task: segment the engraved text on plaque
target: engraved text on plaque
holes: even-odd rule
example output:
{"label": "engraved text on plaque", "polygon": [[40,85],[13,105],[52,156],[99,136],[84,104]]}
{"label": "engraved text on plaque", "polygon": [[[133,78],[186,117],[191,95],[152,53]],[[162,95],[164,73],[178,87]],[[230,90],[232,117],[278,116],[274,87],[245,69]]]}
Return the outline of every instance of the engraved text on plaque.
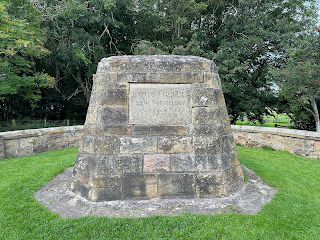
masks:
{"label": "engraved text on plaque", "polygon": [[191,123],[190,94],[190,84],[130,84],[129,97],[129,124],[139,124],[156,125],[160,124],[169,125],[183,125]]}

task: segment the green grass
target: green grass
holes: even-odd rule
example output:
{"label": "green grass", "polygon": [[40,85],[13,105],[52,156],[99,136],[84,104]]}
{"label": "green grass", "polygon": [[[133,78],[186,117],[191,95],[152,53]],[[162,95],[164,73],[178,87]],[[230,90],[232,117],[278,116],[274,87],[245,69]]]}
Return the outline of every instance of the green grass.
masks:
{"label": "green grass", "polygon": [[258,214],[253,215],[233,213],[209,215],[186,214],[175,217],[156,216],[136,219],[126,218],[87,217],[76,219],[62,219],[56,214],[50,212],[33,198],[33,193],[56,175],[74,164],[77,148],[59,150],[28,157],[17,158],[0,161],[0,239],[320,239],[320,161],[308,159],[283,152],[268,150],[238,147],[239,154],[241,163],[252,169],[270,185],[278,188],[279,191],[270,203],[266,204]]}
{"label": "green grass", "polygon": [[250,122],[247,120],[246,119],[242,121],[240,120],[236,121],[236,125],[244,125],[253,126],[272,127],[277,127],[290,128],[292,124],[290,121],[290,119],[286,114],[282,114],[276,115],[278,114],[274,113],[276,117],[270,116],[264,116],[263,121],[264,119],[264,123],[262,124],[257,121],[253,122]]}

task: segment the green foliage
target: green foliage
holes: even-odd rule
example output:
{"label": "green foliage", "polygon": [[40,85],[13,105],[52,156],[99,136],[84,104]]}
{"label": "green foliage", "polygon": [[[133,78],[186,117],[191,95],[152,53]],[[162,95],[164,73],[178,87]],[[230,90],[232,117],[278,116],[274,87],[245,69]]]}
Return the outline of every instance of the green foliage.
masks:
{"label": "green foliage", "polygon": [[131,43],[129,39],[133,31],[131,26],[133,23],[130,13],[129,8],[131,4],[130,0],[93,0],[89,1],[83,0],[77,1],[48,1],[47,6],[39,7],[44,15],[42,23],[48,30],[47,34],[48,38],[46,46],[52,53],[46,61],[43,66],[56,78],[58,82],[56,86],[65,101],[73,101],[71,104],[86,107],[89,103],[92,84],[92,76],[96,71],[97,65],[101,58],[124,53],[130,51]]}
{"label": "green foliage", "polygon": [[[300,37],[292,47],[287,50],[284,56],[283,63],[279,66],[271,67],[269,72],[271,80],[278,84],[283,98],[288,101],[289,105],[294,105],[288,109],[291,109],[301,116],[299,107],[304,109],[307,112],[313,116],[317,131],[320,131],[320,121],[317,101],[320,101],[320,51],[319,45],[320,41],[319,34],[320,30],[312,31],[299,36]],[[297,104],[301,105],[297,108]]]}
{"label": "green foliage", "polygon": [[22,1],[0,1],[0,104],[7,97],[11,95],[17,95],[22,96],[30,101],[31,105],[35,106],[36,102],[40,100],[41,96],[41,88],[53,87],[54,83],[54,79],[47,74],[35,71],[35,60],[40,59],[47,55],[50,52],[44,47],[45,33],[40,27],[39,20],[35,15],[39,14],[33,6],[28,1],[24,0]]}
{"label": "green foliage", "polygon": [[56,214],[51,212],[34,199],[33,193],[56,175],[74,164],[77,148],[58,150],[32,156],[20,158],[7,159],[0,161],[0,239],[137,239],[288,239],[320,239],[320,176],[319,169],[320,161],[293,155],[286,152],[238,147],[240,162],[254,171],[270,185],[277,188],[278,192],[273,198],[271,202],[265,205],[259,213],[253,215],[233,213],[208,215],[196,214],[187,214],[172,217],[156,216],[136,219],[129,218],[86,217],[74,219],[69,218],[65,219],[61,218]]}
{"label": "green foliage", "polygon": [[307,27],[314,12],[313,4],[307,5],[302,1],[256,1],[250,0],[231,3],[220,3],[221,13],[225,18],[217,28],[207,28],[212,37],[208,43],[211,48],[218,53],[214,57],[218,67],[219,72],[222,82],[229,114],[231,115],[231,122],[233,123],[240,117],[241,113],[245,113],[250,121],[258,120],[261,123],[263,115],[269,115],[272,108],[276,107],[276,97],[273,92],[272,85],[267,79],[268,63],[273,62],[275,56],[281,55],[290,41],[294,41],[296,32],[302,31]]}
{"label": "green foliage", "polygon": [[152,55],[167,54],[157,46],[154,46],[154,44],[150,42],[145,40],[141,40],[134,46],[133,51],[134,55]]}

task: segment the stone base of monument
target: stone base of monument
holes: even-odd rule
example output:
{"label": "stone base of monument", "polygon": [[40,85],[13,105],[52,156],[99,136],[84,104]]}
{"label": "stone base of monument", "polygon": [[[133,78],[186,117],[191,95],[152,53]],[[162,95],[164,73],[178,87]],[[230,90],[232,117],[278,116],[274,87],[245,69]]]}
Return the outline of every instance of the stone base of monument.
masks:
{"label": "stone base of monument", "polygon": [[92,201],[164,198],[172,198],[176,197],[187,198],[227,196],[240,189],[243,184],[243,177],[232,132],[217,70],[213,62],[204,58],[189,56],[119,56],[102,59],[95,74],[93,87],[82,138],[73,174],[71,186],[72,191]]}
{"label": "stone base of monument", "polygon": [[170,216],[179,215],[187,212],[191,213],[212,214],[216,213],[235,212],[253,214],[257,213],[265,203],[269,202],[277,191],[277,189],[271,187],[266,184],[255,174],[249,169],[242,167],[245,171],[248,181],[239,189],[234,193],[226,197],[206,198],[188,198],[190,199],[175,198],[165,199],[155,198],[147,200],[117,200],[111,201],[93,202],[70,191],[70,180],[73,168],[69,168],[64,172],[48,183],[35,193],[35,198],[44,205],[51,211],[56,213],[65,218],[73,217],[74,218],[86,216],[128,217],[145,217],[153,215],[163,215]]}

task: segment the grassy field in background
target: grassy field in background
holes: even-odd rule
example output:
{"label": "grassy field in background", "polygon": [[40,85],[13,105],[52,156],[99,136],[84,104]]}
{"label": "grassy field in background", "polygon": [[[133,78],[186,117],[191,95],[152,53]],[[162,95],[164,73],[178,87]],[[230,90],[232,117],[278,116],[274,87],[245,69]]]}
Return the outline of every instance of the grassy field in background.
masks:
{"label": "grassy field in background", "polygon": [[290,128],[291,126],[290,118],[285,114],[276,114],[275,112],[275,117],[271,116],[264,116],[264,123],[262,124],[257,121],[253,123],[254,122],[249,122],[249,121],[245,119],[242,121],[240,120],[236,121],[236,125],[243,125],[254,126],[273,127]]}
{"label": "grassy field in background", "polygon": [[284,152],[278,151],[238,147],[240,162],[253,170],[271,186],[278,188],[278,192],[271,202],[265,205],[260,213],[253,215],[233,213],[209,215],[186,214],[175,217],[156,216],[136,219],[126,218],[86,217],[75,219],[62,219],[56,214],[52,213],[34,199],[33,193],[59,173],[74,164],[77,148],[58,150],[27,157],[8,159],[0,161],[0,239],[320,239],[320,161],[305,158]]}

